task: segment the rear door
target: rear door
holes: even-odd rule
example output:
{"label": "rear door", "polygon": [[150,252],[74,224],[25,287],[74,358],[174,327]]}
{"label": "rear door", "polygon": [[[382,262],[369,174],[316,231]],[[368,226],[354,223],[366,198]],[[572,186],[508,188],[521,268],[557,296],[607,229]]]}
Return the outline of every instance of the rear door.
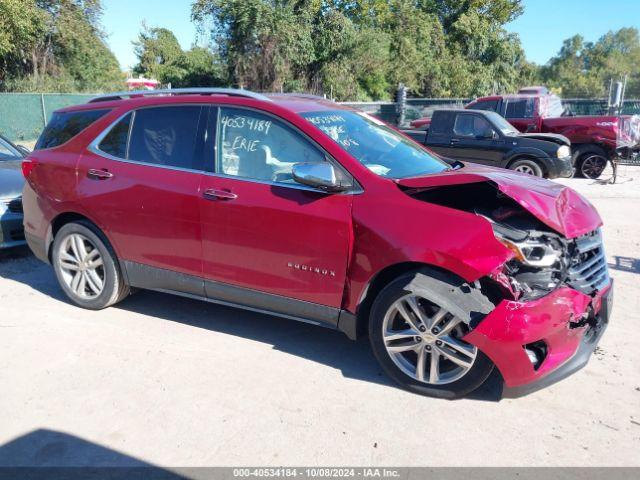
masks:
{"label": "rear door", "polygon": [[428,133],[426,139],[426,146],[435,152],[445,157],[451,158],[455,158],[456,152],[453,150],[452,139],[453,124],[455,119],[455,112],[443,111],[436,111],[433,115]]}
{"label": "rear door", "polygon": [[217,131],[210,129],[208,134],[217,136],[215,153],[210,160],[213,172],[203,177],[200,205],[202,224],[205,288],[211,298],[245,305],[264,310],[335,324],[343,296],[351,235],[351,213],[352,195],[347,193],[331,194],[298,184],[292,178],[292,168],[295,163],[331,161],[319,147],[293,126],[268,113],[246,108],[220,107],[218,111]]}
{"label": "rear door", "polygon": [[502,108],[503,110],[502,115],[516,128],[523,133],[534,132],[538,131],[537,122],[535,116],[536,97],[522,97],[510,98],[508,97],[504,99]]}
{"label": "rear door", "polygon": [[[126,261],[128,273],[140,278],[132,282],[158,288],[172,289],[172,278],[179,282],[170,272],[178,272],[200,277],[202,270],[202,250],[199,207],[199,188],[202,170],[202,143],[205,130],[208,107],[199,105],[172,105],[140,108],[123,116],[97,137],[82,157],[78,167],[78,190],[81,204],[89,216],[105,229],[122,259]],[[161,274],[165,280],[147,285],[146,281]],[[182,288],[194,294],[203,294],[194,281],[195,288]]]}

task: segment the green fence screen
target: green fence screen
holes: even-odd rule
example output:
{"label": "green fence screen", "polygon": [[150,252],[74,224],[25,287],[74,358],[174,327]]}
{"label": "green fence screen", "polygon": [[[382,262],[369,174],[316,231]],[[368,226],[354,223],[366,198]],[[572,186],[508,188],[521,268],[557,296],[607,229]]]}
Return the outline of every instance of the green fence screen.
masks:
{"label": "green fence screen", "polygon": [[[87,102],[94,95],[88,94],[43,94],[21,93],[0,93],[0,134],[14,141],[32,141],[37,139],[44,126],[54,111],[68,106]],[[431,115],[434,109],[456,107],[460,108],[472,99],[459,98],[409,98],[407,102],[406,122],[417,118]],[[392,102],[345,102],[346,104],[377,116],[387,122],[394,124],[398,121],[396,104]],[[606,101],[598,99],[566,99],[563,103],[577,115],[601,115],[606,113]],[[640,100],[626,100],[622,112],[626,114],[640,114]]]}
{"label": "green fence screen", "polygon": [[0,134],[14,141],[31,141],[37,139],[44,126],[54,111],[58,109],[72,105],[84,103],[95,95],[65,94],[2,93],[0,97]]}

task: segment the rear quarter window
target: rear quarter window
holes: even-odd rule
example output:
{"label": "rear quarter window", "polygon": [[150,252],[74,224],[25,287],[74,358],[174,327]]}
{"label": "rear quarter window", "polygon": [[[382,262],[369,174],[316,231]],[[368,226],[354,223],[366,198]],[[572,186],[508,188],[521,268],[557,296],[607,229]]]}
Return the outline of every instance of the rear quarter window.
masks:
{"label": "rear quarter window", "polygon": [[499,101],[496,99],[493,100],[488,100],[478,101],[471,106],[470,108],[477,110],[492,111],[498,111]]}
{"label": "rear quarter window", "polygon": [[509,99],[505,100],[506,106],[505,118],[533,118],[534,114],[535,101],[533,97],[529,98],[515,99]]}
{"label": "rear quarter window", "polygon": [[456,113],[450,112],[435,112],[432,118],[429,131],[430,134],[448,134],[451,132],[454,119]]}
{"label": "rear quarter window", "polygon": [[92,110],[68,112],[55,112],[39,138],[35,148],[36,150],[52,148],[56,147],[65,143],[74,137],[94,122],[108,113],[110,110],[107,109],[103,110]]}

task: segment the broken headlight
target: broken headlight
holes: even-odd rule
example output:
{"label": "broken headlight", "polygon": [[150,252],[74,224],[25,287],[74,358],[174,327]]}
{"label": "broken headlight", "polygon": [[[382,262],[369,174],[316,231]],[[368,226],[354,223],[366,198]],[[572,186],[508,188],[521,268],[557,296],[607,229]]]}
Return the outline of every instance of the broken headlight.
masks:
{"label": "broken headlight", "polygon": [[494,234],[500,242],[514,253],[514,257],[505,264],[502,273],[508,278],[513,291],[517,293],[519,299],[527,300],[542,297],[556,288],[562,283],[566,275],[567,261],[567,246],[563,238],[553,233],[538,231],[524,232],[517,230],[512,231],[501,226],[494,224]]}

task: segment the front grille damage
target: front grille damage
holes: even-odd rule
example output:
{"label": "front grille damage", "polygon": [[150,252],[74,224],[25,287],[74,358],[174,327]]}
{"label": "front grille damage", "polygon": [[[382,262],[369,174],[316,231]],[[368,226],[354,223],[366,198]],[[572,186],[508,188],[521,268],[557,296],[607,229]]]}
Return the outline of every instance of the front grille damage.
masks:
{"label": "front grille damage", "polygon": [[604,251],[600,229],[574,239],[570,245],[571,254],[570,257],[570,264],[565,282],[571,287],[584,293],[590,295],[605,287],[609,282],[608,268]]}

